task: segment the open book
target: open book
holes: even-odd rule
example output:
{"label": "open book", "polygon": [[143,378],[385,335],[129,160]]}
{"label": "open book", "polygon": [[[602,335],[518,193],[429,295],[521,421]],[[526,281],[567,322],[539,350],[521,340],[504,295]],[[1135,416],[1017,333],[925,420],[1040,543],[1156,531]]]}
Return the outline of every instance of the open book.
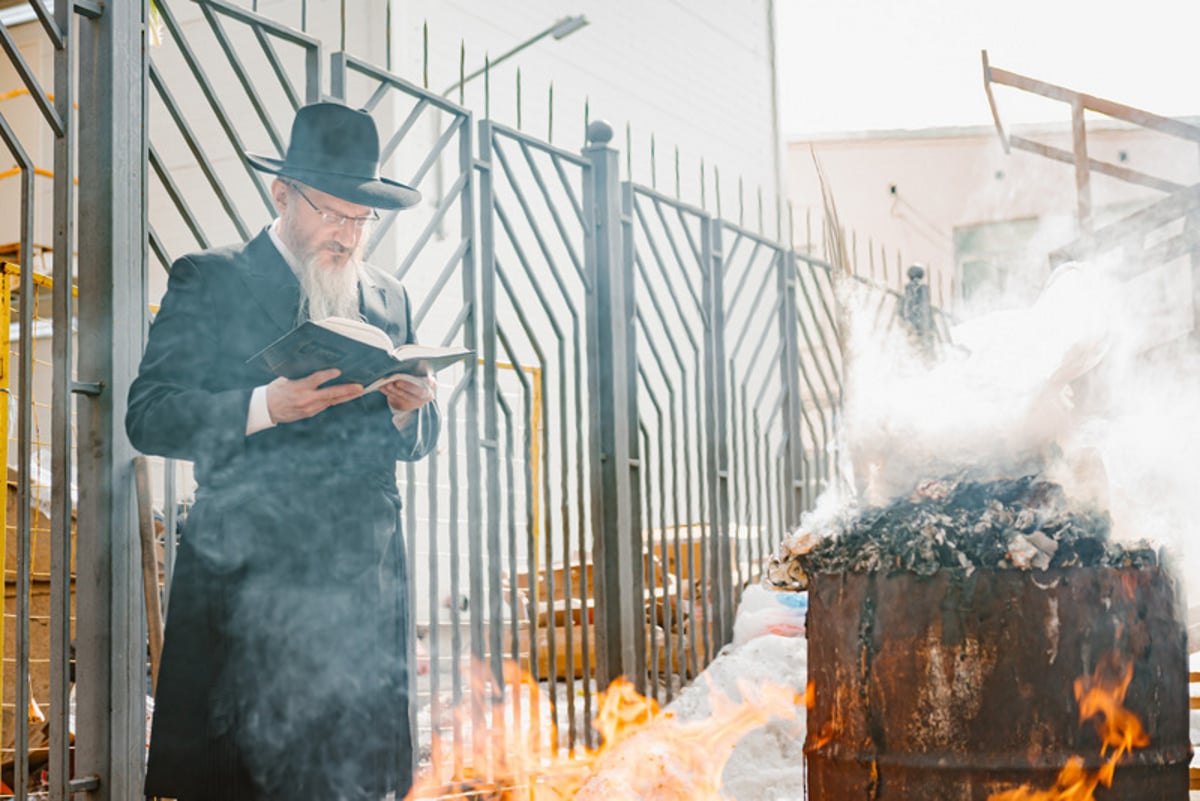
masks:
{"label": "open book", "polygon": [[247,363],[261,366],[273,374],[292,379],[301,378],[319,370],[338,367],[342,373],[330,384],[359,383],[369,393],[400,374],[429,375],[470,356],[474,351],[458,346],[445,347],[413,344],[394,346],[385,331],[368,323],[347,318],[330,317],[317,321],[306,321],[250,358]]}

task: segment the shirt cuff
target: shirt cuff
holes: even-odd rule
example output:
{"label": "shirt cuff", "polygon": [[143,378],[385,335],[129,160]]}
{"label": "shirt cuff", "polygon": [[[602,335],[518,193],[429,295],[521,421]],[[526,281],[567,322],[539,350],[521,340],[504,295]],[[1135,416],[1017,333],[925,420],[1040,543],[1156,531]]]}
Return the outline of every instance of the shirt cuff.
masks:
{"label": "shirt cuff", "polygon": [[414,413],[413,409],[405,411],[399,411],[393,412],[392,419],[394,427],[398,430],[402,430],[407,424]]}
{"label": "shirt cuff", "polygon": [[276,423],[271,419],[267,399],[267,385],[255,387],[251,396],[247,418],[246,433],[247,437],[257,432],[275,427]]}

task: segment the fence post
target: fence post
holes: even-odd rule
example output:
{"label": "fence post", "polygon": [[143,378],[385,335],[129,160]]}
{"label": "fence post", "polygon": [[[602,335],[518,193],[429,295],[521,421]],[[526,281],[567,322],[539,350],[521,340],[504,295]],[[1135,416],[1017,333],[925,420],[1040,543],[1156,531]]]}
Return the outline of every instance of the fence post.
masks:
{"label": "fence post", "polygon": [[790,249],[780,251],[777,285],[781,299],[779,319],[781,340],[783,344],[780,367],[785,389],[784,424],[787,440],[785,449],[784,476],[785,532],[798,525],[804,509],[803,450],[801,417],[803,400],[800,387],[800,357],[796,326],[797,314],[796,284],[798,271],[798,261],[795,252]]}
{"label": "fence post", "polygon": [[591,288],[587,301],[587,333],[591,504],[598,682],[602,688],[623,674],[645,691],[643,570],[638,485],[638,461],[633,286],[625,251],[633,243],[623,242],[618,153],[610,144],[614,132],[608,123],[594,120],[587,128],[588,145],[582,151],[592,166],[585,174],[585,228],[592,242],[586,250]]}
{"label": "fence post", "polygon": [[924,283],[925,269],[919,265],[911,265],[908,271],[909,281],[905,288],[903,298],[900,305],[900,316],[907,325],[909,334],[922,356],[928,359],[932,357],[934,345],[932,315],[928,285]]}
{"label": "fence post", "polygon": [[706,410],[706,429],[709,433],[705,468],[709,493],[709,543],[711,572],[710,585],[716,594],[711,605],[715,612],[713,635],[720,647],[732,639],[734,598],[740,597],[740,588],[733,587],[732,552],[732,532],[729,525],[729,477],[728,424],[729,410],[724,336],[725,332],[724,296],[723,288],[724,256],[722,241],[722,220],[706,216],[702,221],[702,256],[706,266],[703,288],[703,301],[709,321],[704,339]]}
{"label": "fence post", "polygon": [[[64,242],[67,259],[60,270],[61,249],[55,254],[54,315],[55,386],[54,391],[55,493],[54,524],[69,547],[70,509],[69,474],[58,465],[70,446],[70,408],[78,405],[78,549],[76,654],[78,659],[76,780],[69,782],[65,747],[61,764],[51,766],[52,799],[89,789],[89,798],[99,801],[141,798],[145,753],[145,717],[146,669],[142,577],[132,467],[134,451],[123,429],[128,392],[142,354],[147,236],[146,219],[146,3],[106,3],[100,16],[79,20],[78,156],[78,380],[71,380],[71,241]],[[65,668],[69,633],[64,609],[61,634],[52,641],[52,662]],[[65,33],[74,3],[64,3],[55,10]],[[72,180],[56,157],[56,185]],[[65,225],[70,208],[56,212],[56,224]],[[53,694],[56,707],[67,700],[64,692]],[[69,560],[59,575],[69,577]]]}

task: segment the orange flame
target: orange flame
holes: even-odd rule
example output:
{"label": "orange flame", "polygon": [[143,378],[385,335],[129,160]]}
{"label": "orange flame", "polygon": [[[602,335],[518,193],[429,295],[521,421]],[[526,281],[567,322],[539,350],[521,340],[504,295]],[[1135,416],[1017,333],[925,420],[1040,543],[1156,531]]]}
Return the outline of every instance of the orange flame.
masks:
{"label": "orange flame", "polygon": [[1117,764],[1123,756],[1134,748],[1144,748],[1151,742],[1139,719],[1122,705],[1134,673],[1131,661],[1122,665],[1118,654],[1112,652],[1098,664],[1092,675],[1077,678],[1073,686],[1079,709],[1080,724],[1092,718],[1101,740],[1100,755],[1107,760],[1097,771],[1090,772],[1085,769],[1083,758],[1071,757],[1057,777],[1054,787],[1048,790],[1034,790],[1027,785],[989,796],[989,801],[1093,801],[1096,786],[1111,787]]}
{"label": "orange flame", "polygon": [[[640,695],[629,681],[620,678],[599,696],[594,726],[604,740],[598,749],[567,752],[557,747],[557,734],[552,723],[544,729],[540,723],[537,683],[513,664],[505,664],[505,681],[511,691],[492,708],[491,725],[479,726],[485,716],[476,711],[471,758],[435,739],[432,765],[417,780],[405,801],[458,796],[502,800],[521,798],[531,801],[642,799],[649,801],[704,801],[720,799],[721,775],[738,738],[774,717],[795,720],[800,697],[787,688],[738,685],[742,700],[737,702],[714,690],[710,692],[711,715],[705,720],[684,723],[659,709],[655,700]],[[526,694],[528,725],[522,727],[514,700]],[[472,687],[485,688],[487,681],[475,680]],[[488,671],[476,666],[476,676]]]}

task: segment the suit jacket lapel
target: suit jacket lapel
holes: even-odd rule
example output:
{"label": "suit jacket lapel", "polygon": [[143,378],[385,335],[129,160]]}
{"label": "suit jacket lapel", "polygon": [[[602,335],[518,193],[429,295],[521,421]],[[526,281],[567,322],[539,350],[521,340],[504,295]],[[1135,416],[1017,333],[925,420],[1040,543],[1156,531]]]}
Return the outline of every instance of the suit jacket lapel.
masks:
{"label": "suit jacket lapel", "polygon": [[395,312],[391,311],[392,301],[385,287],[372,276],[370,268],[365,264],[361,273],[360,288],[360,310],[366,321],[385,330],[396,345],[403,344],[404,338],[399,326],[400,321]]}
{"label": "suit jacket lapel", "polygon": [[270,319],[284,332],[295,327],[300,298],[299,284],[294,274],[272,242],[265,228],[260,234],[248,243],[244,251],[245,262],[242,274],[248,290]]}

